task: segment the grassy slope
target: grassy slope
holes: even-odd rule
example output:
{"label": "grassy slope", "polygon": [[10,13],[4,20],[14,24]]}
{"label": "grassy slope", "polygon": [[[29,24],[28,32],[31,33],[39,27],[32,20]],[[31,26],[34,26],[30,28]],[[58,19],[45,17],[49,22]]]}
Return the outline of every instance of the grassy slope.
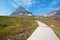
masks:
{"label": "grassy slope", "polygon": [[[46,19],[48,18],[39,18],[38,20],[42,21],[43,22],[53,29],[56,34],[59,38],[60,40],[60,20],[56,20],[52,18]],[[55,25],[53,27],[50,25]]]}
{"label": "grassy slope", "polygon": [[[38,26],[34,19],[32,18],[34,17],[26,17],[28,16],[24,17],[8,17],[0,16],[0,40],[8,40],[6,39],[15,40],[26,40],[36,28]],[[7,24],[9,25],[6,25]]]}
{"label": "grassy slope", "polygon": [[[24,17],[4,17],[0,16],[0,40],[7,40],[8,38],[12,40],[26,40],[36,28],[38,26],[36,22],[35,21],[34,17],[22,16]],[[37,20],[39,20],[43,22],[53,29],[55,33],[56,33],[59,38],[60,38],[60,21],[58,21],[52,18],[48,19],[44,18],[37,18]],[[4,26],[2,25],[6,24],[4,25],[9,24],[8,26]],[[54,25],[56,27],[51,27],[51,25]]]}

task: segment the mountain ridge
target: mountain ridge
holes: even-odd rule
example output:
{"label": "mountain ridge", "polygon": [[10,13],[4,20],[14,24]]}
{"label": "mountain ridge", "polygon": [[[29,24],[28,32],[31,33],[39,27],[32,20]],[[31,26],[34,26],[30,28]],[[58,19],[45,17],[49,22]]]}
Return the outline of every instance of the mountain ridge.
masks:
{"label": "mountain ridge", "polygon": [[55,10],[57,11],[53,11],[47,14],[43,15],[45,17],[60,17],[60,10]]}
{"label": "mountain ridge", "polygon": [[28,12],[24,7],[19,7],[10,15],[13,16],[18,16],[22,15],[31,16],[33,15],[32,12]]}

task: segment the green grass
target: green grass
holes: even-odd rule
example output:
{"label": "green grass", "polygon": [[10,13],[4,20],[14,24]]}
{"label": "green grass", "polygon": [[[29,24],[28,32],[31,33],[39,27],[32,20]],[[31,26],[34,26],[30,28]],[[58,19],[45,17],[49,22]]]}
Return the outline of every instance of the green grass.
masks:
{"label": "green grass", "polygon": [[[36,28],[38,25],[33,17],[26,16],[22,17],[12,17],[0,16],[0,40],[8,40],[6,39],[15,40],[26,40],[32,33]],[[6,25],[7,24],[9,25]],[[7,26],[4,26],[5,25]],[[19,35],[20,35],[20,36],[19,37]]]}
{"label": "green grass", "polygon": [[[39,20],[46,24],[53,29],[53,30],[60,39],[60,21],[58,20],[53,19],[55,18],[48,18],[50,19],[46,18],[38,17],[37,18],[32,16],[25,16],[15,17],[9,16],[11,17],[5,16],[0,16],[0,40],[8,40],[6,39],[15,40],[26,40],[33,32],[38,26],[38,23],[37,25],[36,20]],[[54,27],[51,27],[51,25],[54,25]],[[7,24],[9,25],[6,25]]]}
{"label": "green grass", "polygon": [[[53,18],[41,18],[41,17],[37,20],[39,20],[46,24],[50,27],[52,28],[55,33],[59,38],[60,40],[60,20],[57,20]],[[53,25],[54,25],[54,27],[50,26]]]}

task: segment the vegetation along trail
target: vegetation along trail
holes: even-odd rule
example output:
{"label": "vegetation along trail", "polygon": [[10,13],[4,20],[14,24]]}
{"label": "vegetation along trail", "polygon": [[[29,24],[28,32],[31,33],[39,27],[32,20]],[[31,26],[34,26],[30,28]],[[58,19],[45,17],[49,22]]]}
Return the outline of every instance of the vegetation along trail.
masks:
{"label": "vegetation along trail", "polygon": [[32,34],[27,40],[59,40],[59,39],[56,35],[52,29],[45,24],[39,21],[36,22],[40,25],[39,26]]}

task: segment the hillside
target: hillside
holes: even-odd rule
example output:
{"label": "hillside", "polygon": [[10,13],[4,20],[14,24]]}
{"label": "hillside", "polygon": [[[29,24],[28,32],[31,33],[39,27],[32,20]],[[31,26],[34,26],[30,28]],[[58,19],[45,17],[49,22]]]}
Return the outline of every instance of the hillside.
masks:
{"label": "hillside", "polygon": [[60,10],[55,10],[57,11],[53,11],[47,14],[43,15],[45,17],[60,17]]}
{"label": "hillside", "polygon": [[0,40],[10,40],[8,39],[13,40],[26,40],[36,28],[38,26],[34,19],[33,18],[33,17],[26,16],[22,17],[10,17],[12,16],[8,17],[4,16],[0,16]]}
{"label": "hillside", "polygon": [[46,24],[53,29],[53,30],[60,39],[60,20],[57,20],[53,18],[45,18],[41,17],[37,16],[39,17],[34,16],[36,17],[30,16],[21,16],[17,17],[13,16],[0,16],[0,40],[9,40],[7,39],[14,40],[26,40],[33,32],[38,26],[38,23],[37,25],[36,20],[40,20],[42,22]]}
{"label": "hillside", "polygon": [[33,15],[32,12],[27,11],[24,7],[20,7],[16,8],[16,10],[10,15],[13,16],[19,16],[23,15],[28,16],[32,16]]}

